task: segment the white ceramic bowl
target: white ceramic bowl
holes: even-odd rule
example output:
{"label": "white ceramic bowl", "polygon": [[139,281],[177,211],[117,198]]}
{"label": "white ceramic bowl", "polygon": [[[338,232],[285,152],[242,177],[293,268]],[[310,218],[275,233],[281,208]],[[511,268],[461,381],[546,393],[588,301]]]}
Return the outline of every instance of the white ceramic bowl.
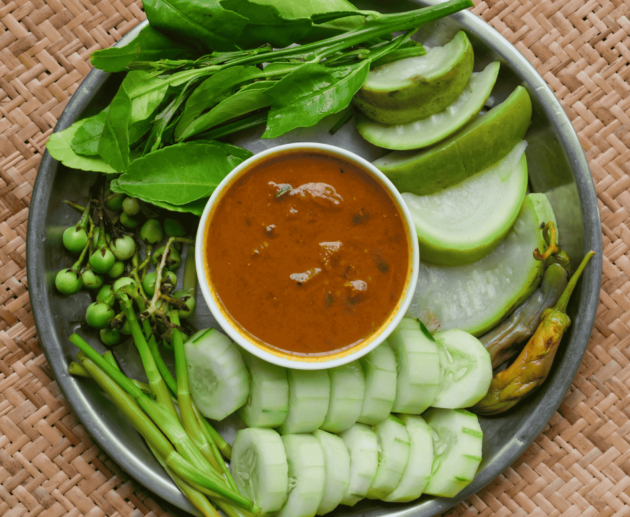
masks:
{"label": "white ceramic bowl", "polygon": [[[195,258],[199,282],[203,296],[211,312],[228,336],[246,350],[266,361],[289,368],[309,370],[324,369],[342,365],[355,360],[366,354],[383,342],[397,326],[408,308],[414,292],[418,275],[419,259],[419,247],[411,216],[400,194],[386,176],[369,162],[349,151],[330,145],[315,143],[294,143],[275,147],[257,154],[245,161],[228,174],[215,190],[207,204],[201,218],[196,239]],[[213,209],[226,191],[239,177],[261,161],[265,161],[271,156],[286,153],[291,150],[312,152],[319,151],[357,165],[377,180],[388,193],[404,217],[405,224],[411,250],[411,258],[407,277],[403,293],[394,310],[379,329],[362,342],[352,347],[325,354],[311,355],[298,355],[268,346],[256,339],[238,324],[229,314],[219,299],[209,279],[205,257],[207,227],[212,218]]]}

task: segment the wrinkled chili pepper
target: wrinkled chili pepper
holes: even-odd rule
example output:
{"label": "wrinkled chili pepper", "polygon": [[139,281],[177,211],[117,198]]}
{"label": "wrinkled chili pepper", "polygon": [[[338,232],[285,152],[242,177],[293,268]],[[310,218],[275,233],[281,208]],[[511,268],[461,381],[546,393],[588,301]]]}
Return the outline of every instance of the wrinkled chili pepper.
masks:
{"label": "wrinkled chili pepper", "polygon": [[590,251],[584,258],[555,306],[544,311],[542,321],[536,331],[513,364],[505,370],[494,375],[488,394],[471,409],[474,413],[488,415],[501,413],[509,409],[531,393],[544,382],[550,370],[559,345],[566,330],[570,325],[571,321],[566,312],[569,299],[583,270],[595,252]]}
{"label": "wrinkled chili pepper", "polygon": [[567,284],[567,271],[558,264],[551,264],[545,271],[541,285],[535,292],[512,313],[508,319],[479,339],[490,353],[493,369],[512,359],[519,353],[523,342],[531,337],[540,323],[543,311],[552,306],[558,301]]}
{"label": "wrinkled chili pepper", "polygon": [[542,227],[543,231],[543,238],[547,244],[547,248],[544,253],[540,253],[538,248],[534,250],[533,255],[536,260],[543,261],[550,263],[554,262],[564,267],[567,272],[571,274],[571,267],[569,258],[566,252],[559,247],[558,232],[557,232],[554,221],[549,221]]}

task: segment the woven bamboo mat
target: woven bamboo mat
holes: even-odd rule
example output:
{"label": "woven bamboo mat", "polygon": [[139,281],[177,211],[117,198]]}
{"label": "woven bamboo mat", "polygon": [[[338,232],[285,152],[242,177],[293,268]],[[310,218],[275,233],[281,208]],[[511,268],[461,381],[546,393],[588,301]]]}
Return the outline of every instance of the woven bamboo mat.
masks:
{"label": "woven bamboo mat", "polygon": [[[630,2],[621,0],[486,0],[473,10],[497,29],[533,63],[555,91],[567,111],[587,153],[599,197],[604,237],[604,275],[597,320],[586,356],[569,394],[547,427],[521,458],[480,493],[455,508],[449,515],[630,516],[630,244],[630,92]],[[64,107],[90,69],[89,54],[95,50],[112,45],[144,18],[139,0],[0,0],[0,515],[5,517],[110,516],[168,515],[166,504],[134,482],[95,445],[66,404],[43,356],[32,318],[25,267],[25,233],[32,188],[45,143]]]}

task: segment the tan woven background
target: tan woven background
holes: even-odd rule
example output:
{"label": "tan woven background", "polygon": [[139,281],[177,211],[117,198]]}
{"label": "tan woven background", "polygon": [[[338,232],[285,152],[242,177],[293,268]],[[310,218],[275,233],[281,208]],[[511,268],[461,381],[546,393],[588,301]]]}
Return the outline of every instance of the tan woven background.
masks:
{"label": "tan woven background", "polygon": [[[604,237],[604,278],[596,327],[579,374],[559,411],[527,452],[482,492],[457,507],[450,515],[630,516],[630,267],[630,132],[630,0],[486,0],[473,10],[506,36],[533,63],[555,91],[567,111],[587,153],[599,197]],[[140,0],[0,0],[0,515],[5,517],[110,516],[168,515],[161,504],[117,467],[93,442],[71,412],[47,366],[36,335],[29,300],[25,266],[25,232],[32,187],[45,143],[66,103],[90,69],[90,52],[113,44],[143,19]]]}

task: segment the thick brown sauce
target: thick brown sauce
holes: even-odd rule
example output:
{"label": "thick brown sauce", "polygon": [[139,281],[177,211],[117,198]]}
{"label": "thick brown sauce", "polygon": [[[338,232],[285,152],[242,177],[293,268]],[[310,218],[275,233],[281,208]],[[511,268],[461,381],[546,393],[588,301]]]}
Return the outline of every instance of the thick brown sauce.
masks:
{"label": "thick brown sauce", "polygon": [[278,157],[254,166],[229,187],[216,207],[206,234],[206,267],[212,284],[225,309],[242,327],[259,340],[273,347],[294,353],[307,354],[329,353],[359,343],[381,327],[401,299],[409,268],[410,247],[401,214],[387,192],[366,172],[354,165],[328,155],[302,151]]}

